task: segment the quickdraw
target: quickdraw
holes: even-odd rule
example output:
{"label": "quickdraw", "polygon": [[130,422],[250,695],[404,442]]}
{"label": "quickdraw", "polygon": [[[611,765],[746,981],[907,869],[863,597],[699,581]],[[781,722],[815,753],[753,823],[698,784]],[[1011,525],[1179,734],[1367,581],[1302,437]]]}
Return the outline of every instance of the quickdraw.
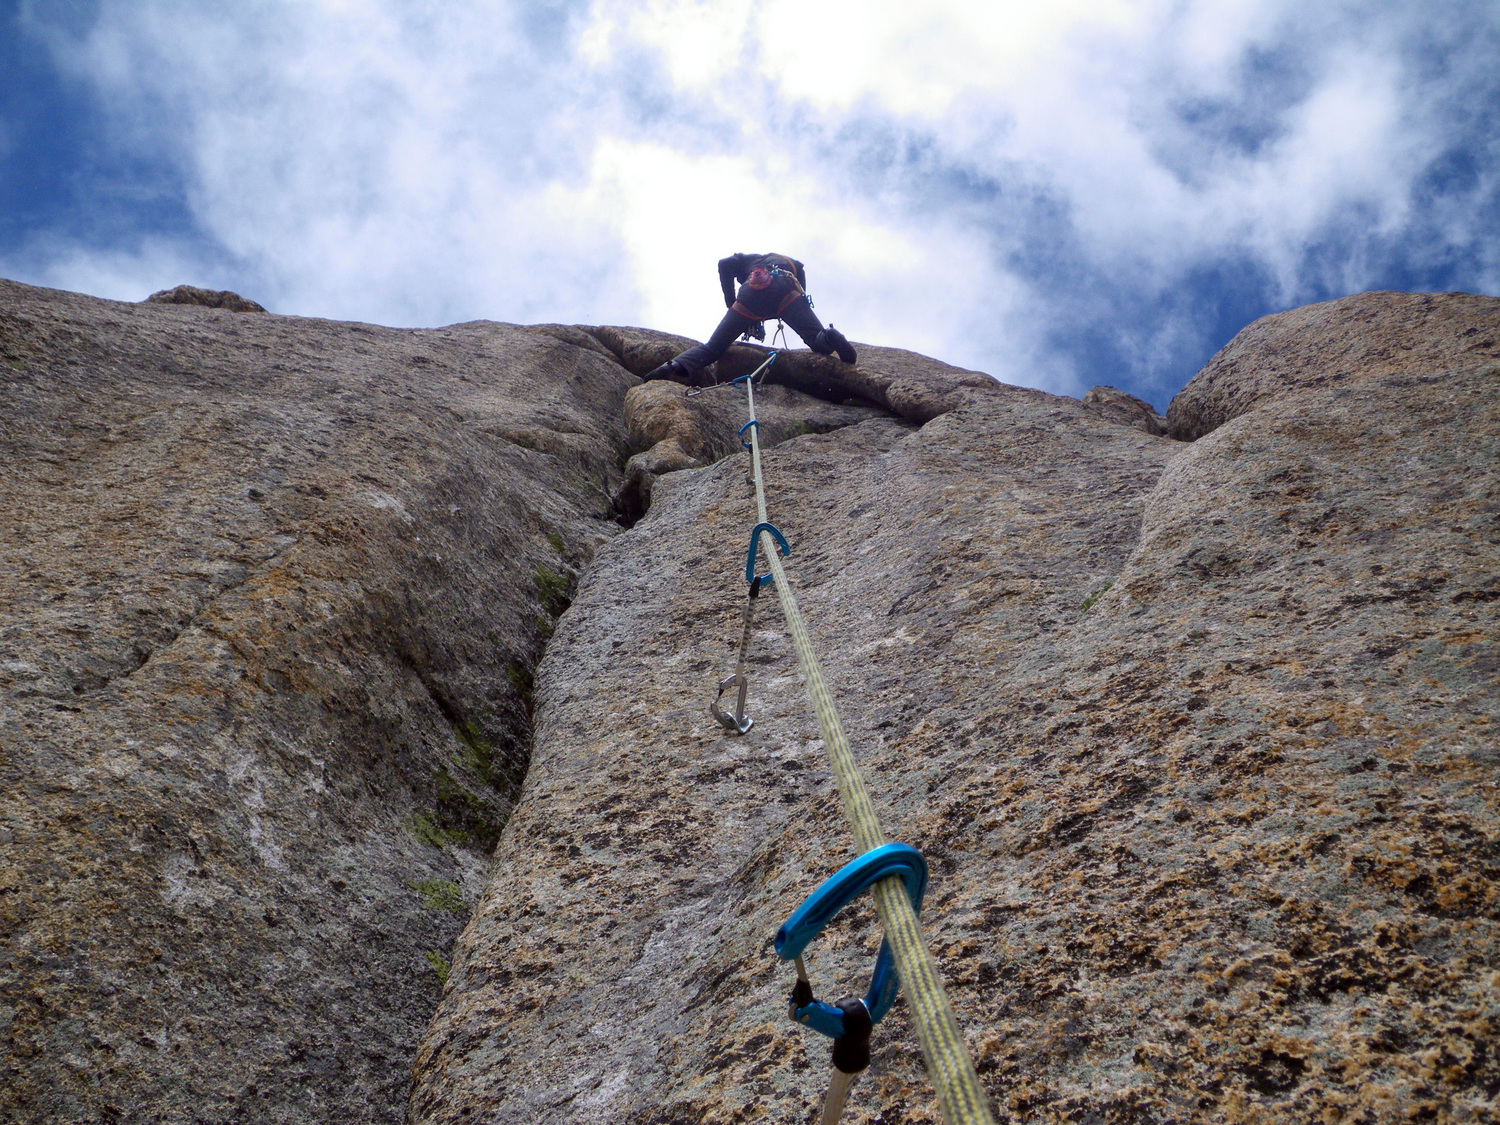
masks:
{"label": "quickdraw", "polygon": [[694,398],[705,392],[727,386],[737,386],[746,384],[752,380],[763,382],[763,373],[775,362],[780,352],[776,350],[771,350],[764,361],[754,371],[747,375],[738,377],[727,382],[713,384],[706,387],[696,387],[687,389],[684,393],[685,397]]}
{"label": "quickdraw", "polygon": [[[738,715],[726,716],[715,702],[711,709],[727,728],[743,733],[749,727],[743,713],[746,685],[743,672],[754,597],[764,582],[773,585],[804,678],[851,833],[864,854],[825,883],[796,911],[777,935],[777,953],[796,962],[798,977],[789,1005],[793,1019],[834,1038],[835,1064],[823,1110],[823,1125],[836,1125],[851,1081],[869,1062],[869,1032],[893,1001],[898,987],[905,988],[914,1028],[947,1125],[994,1125],[985,1093],[932,957],[922,939],[918,916],[927,878],[926,863],[909,845],[887,843],[777,550],[765,551],[770,574],[755,576],[759,536],[769,532],[785,554],[790,554],[783,536],[769,523],[757,426],[748,424],[739,431],[743,443],[747,434],[758,524],[752,530],[746,574],[750,589],[737,674],[720,684],[720,698],[731,684],[740,687]],[[866,998],[846,998],[831,1006],[815,1000],[801,954],[808,942],[844,904],[869,888],[885,935]],[[756,371],[731,382],[745,384],[749,418],[755,421],[755,379],[777,358],[774,350]]]}
{"label": "quickdraw", "polygon": [[900,984],[888,940],[882,940],[867,994],[861,999],[847,996],[830,1005],[815,998],[802,955],[806,948],[841,909],[877,883],[890,878],[901,879],[915,914],[919,915],[928,880],[927,864],[919,851],[904,843],[888,843],[865,853],[824,882],[778,930],[773,944],[780,959],[795,961],[797,979],[788,1001],[789,1016],[796,1022],[833,1039],[832,1060],[834,1069],[823,1111],[823,1125],[834,1125],[840,1116],[852,1079],[870,1065],[870,1033],[895,1001]]}
{"label": "quickdraw", "polygon": [[[769,522],[755,525],[751,533],[746,568],[746,579],[749,586],[735,673],[721,681],[716,698],[710,706],[711,713],[727,730],[740,734],[748,732],[754,722],[745,715],[748,686],[745,667],[751,637],[754,606],[762,585],[771,583],[773,579],[770,574],[756,576],[755,566],[761,532],[772,535],[783,557],[789,556],[790,548],[783,534]],[[723,710],[720,704],[725,692],[733,688],[738,689],[735,711],[731,714]]]}

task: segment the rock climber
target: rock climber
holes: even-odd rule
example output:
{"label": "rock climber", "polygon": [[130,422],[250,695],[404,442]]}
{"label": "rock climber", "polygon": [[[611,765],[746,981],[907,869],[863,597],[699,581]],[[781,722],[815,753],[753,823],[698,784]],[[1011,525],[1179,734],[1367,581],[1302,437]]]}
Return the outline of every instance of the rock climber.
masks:
{"label": "rock climber", "polygon": [[[735,340],[747,332],[763,340],[762,321],[777,317],[791,326],[812,350],[825,355],[836,352],[843,362],[853,364],[856,359],[855,348],[831,323],[825,328],[814,313],[807,295],[804,263],[779,253],[738,254],[719,260],[718,269],[727,311],[706,344],[695,346],[647,374],[644,379],[688,378],[721,357]],[[740,282],[737,294],[733,285]]]}

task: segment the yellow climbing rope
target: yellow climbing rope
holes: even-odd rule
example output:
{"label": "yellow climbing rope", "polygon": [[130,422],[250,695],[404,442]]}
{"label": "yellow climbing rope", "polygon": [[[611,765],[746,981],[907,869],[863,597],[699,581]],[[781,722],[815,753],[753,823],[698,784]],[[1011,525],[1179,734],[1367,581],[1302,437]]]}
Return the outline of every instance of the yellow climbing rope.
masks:
{"label": "yellow climbing rope", "polygon": [[[901,986],[905,989],[923,1055],[947,1125],[994,1125],[989,1107],[934,962],[924,942],[916,913],[901,877],[891,875],[873,886],[878,916],[893,953]],[[776,590],[811,697],[848,822],[859,850],[866,853],[887,843],[862,777],[773,542],[767,542],[765,551]],[[776,357],[774,352],[755,374],[745,379],[750,420],[747,425],[759,526],[768,522],[754,401],[754,378]],[[758,526],[751,549],[752,566],[761,538],[770,533]]]}

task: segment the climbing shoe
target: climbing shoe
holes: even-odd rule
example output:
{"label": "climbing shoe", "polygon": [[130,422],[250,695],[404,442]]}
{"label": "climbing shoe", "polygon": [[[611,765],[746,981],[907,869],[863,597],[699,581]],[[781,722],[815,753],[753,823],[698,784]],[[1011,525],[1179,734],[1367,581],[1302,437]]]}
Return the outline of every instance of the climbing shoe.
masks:
{"label": "climbing shoe", "polygon": [[856,360],[856,351],[844,335],[830,323],[821,335],[825,344],[836,350],[839,357],[844,363],[853,364]]}
{"label": "climbing shoe", "polygon": [[644,381],[649,381],[661,379],[675,379],[683,374],[675,358],[662,364],[642,377]]}

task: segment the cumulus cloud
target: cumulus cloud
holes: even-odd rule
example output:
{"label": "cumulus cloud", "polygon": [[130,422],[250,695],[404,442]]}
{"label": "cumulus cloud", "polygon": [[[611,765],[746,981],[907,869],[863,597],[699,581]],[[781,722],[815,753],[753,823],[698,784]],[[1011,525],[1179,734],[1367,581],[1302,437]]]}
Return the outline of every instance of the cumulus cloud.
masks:
{"label": "cumulus cloud", "polygon": [[1013,381],[1071,393],[1107,381],[1163,403],[1208,354],[1253,315],[1374,286],[1496,289],[1500,159],[1492,123],[1499,100],[1500,11],[1487,4],[1352,3],[1308,6],[1283,0],[1089,0],[893,3],[882,0],[586,0],[438,6],[411,0],[314,0],[229,6],[100,0],[91,12],[33,4],[22,22],[69,75],[93,88],[119,145],[174,169],[189,230],[143,232],[134,249],[43,239],[7,258],[49,282],[131,297],[180,279],[240,288],[278,310],[421,325],[468,318],[643,323],[701,338],[721,312],[713,264],[734,250],[782,249],[806,260],[819,312],[858,339],[912,348]]}

